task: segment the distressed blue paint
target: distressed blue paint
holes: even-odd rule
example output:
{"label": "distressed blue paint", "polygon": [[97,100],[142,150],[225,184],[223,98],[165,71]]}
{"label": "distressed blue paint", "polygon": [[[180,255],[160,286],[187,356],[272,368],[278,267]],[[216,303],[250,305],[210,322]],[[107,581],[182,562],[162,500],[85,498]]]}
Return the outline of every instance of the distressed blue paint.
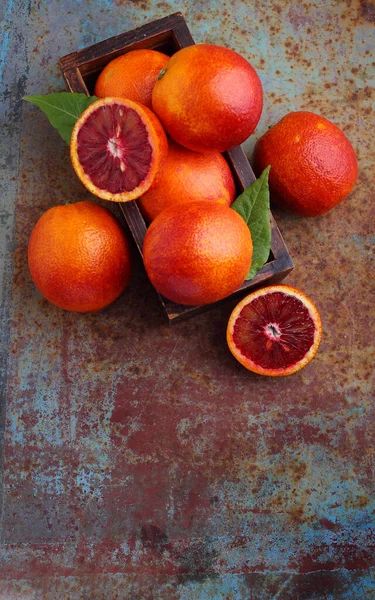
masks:
{"label": "distressed blue paint", "polygon": [[201,584],[197,584],[193,582],[187,584],[179,596],[179,600],[189,600],[192,598],[197,597],[197,590],[201,600],[212,600],[212,598],[217,598],[217,600],[241,600],[249,593],[248,586],[243,581],[243,577],[233,576],[228,576],[216,581],[207,581]]}
{"label": "distressed blue paint", "polygon": [[[21,98],[28,72],[28,64],[22,31],[25,27],[30,3],[9,0],[2,19],[2,28],[4,35],[0,45],[0,121],[2,125],[2,134],[0,140],[0,221],[1,225],[0,246],[0,359],[0,550],[4,539],[3,462],[3,451],[6,405],[8,356],[10,333],[10,324],[13,265],[13,252],[15,247],[14,236],[15,208],[18,185],[21,120],[22,113],[21,106]],[[22,444],[22,434],[18,438]],[[18,415],[14,415],[14,419],[18,420]]]}
{"label": "distressed blue paint", "polygon": [[0,82],[3,82],[3,72],[6,61],[9,48],[10,36],[10,31],[12,19],[12,13],[14,6],[14,0],[8,0],[8,2],[4,19],[2,26],[4,33],[3,41],[0,50]]}
{"label": "distressed blue paint", "polygon": [[25,437],[25,433],[19,419],[20,413],[16,413],[9,416],[9,430],[12,436],[13,442],[20,445],[24,444],[26,440]]}
{"label": "distressed blue paint", "polygon": [[375,245],[375,236],[371,235],[365,236],[365,238],[361,237],[356,234],[353,234],[353,239],[357,248],[358,248],[361,253],[363,253],[367,254],[371,257],[374,256],[374,250],[373,246]]}
{"label": "distressed blue paint", "polygon": [[[184,586],[177,600],[219,600],[242,600],[246,598],[253,598],[257,600],[268,600],[272,598],[295,598],[304,596],[293,596],[293,593],[298,593],[298,587],[295,583],[296,578],[293,573],[288,576],[275,572],[268,577],[274,580],[273,592],[262,590],[259,584],[250,585],[244,576],[230,575],[201,583],[192,582]],[[314,591],[313,583],[309,591],[309,600],[321,600],[324,592],[324,600],[335,600],[339,598],[345,600],[360,600],[370,594],[373,587],[373,576],[364,576],[360,583],[351,581],[351,574],[345,571],[340,573],[340,588],[339,592],[321,591]]]}
{"label": "distressed blue paint", "polygon": [[34,477],[34,484],[35,492],[42,490],[51,497],[58,496],[66,496],[68,489],[65,483],[67,472],[67,468],[60,460],[58,471],[52,467]]}

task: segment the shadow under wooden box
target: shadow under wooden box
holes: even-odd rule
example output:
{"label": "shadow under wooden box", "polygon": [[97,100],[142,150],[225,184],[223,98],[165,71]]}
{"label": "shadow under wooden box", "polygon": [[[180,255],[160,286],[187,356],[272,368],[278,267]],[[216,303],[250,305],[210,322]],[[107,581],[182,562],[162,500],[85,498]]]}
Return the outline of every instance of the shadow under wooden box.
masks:
{"label": "shadow under wooden box", "polygon": [[[181,48],[194,44],[193,38],[182,14],[178,12],[64,56],[59,59],[59,64],[68,88],[72,92],[92,95],[97,77],[106,64],[118,56],[135,49],[150,48],[172,55]],[[267,262],[252,280],[246,281],[231,295],[217,303],[200,306],[188,306],[176,304],[158,294],[162,308],[169,324],[177,322],[212,308],[230,299],[241,296],[257,287],[280,281],[293,269],[293,263],[279,229],[271,212],[270,216],[271,228],[271,251]],[[239,146],[223,154],[234,176],[238,195],[256,179],[243,149]],[[147,227],[136,200],[119,204],[119,205],[141,255]]]}

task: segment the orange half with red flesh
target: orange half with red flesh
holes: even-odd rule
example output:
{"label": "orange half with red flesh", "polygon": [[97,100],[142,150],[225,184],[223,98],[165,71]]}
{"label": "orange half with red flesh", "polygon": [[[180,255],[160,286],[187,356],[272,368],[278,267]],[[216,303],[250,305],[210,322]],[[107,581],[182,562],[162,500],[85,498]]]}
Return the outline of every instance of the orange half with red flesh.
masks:
{"label": "orange half with red flesh", "polygon": [[227,341],[229,348],[236,359],[249,370],[259,374],[270,376],[284,376],[292,374],[298,371],[309,363],[315,355],[321,341],[322,327],[320,316],[313,302],[302,292],[289,286],[278,284],[256,290],[239,302],[230,316],[227,328]]}
{"label": "orange half with red flesh", "polygon": [[147,191],[156,179],[167,157],[168,147],[166,135],[157,117],[146,107],[136,102],[121,98],[105,98],[92,103],[83,113],[76,123],[72,133],[70,149],[71,159],[76,174],[89,191],[101,199],[119,202],[126,202],[137,198]]}

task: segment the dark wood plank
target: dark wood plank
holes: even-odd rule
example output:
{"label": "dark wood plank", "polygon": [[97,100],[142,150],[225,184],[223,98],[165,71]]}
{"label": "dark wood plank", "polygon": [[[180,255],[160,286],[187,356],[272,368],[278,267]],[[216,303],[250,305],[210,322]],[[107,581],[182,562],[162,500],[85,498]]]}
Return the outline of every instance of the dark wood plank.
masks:
{"label": "dark wood plank", "polygon": [[186,26],[183,15],[178,12],[154,21],[127,32],[115,36],[64,56],[59,59],[59,64],[62,71],[69,71],[76,67],[80,67],[87,68],[87,64],[104,57],[110,56],[114,59],[114,53],[128,46],[132,46],[132,49],[144,47],[150,47],[150,39],[152,39],[152,43],[156,45],[171,36],[173,30],[175,27],[177,32],[184,31],[184,25]]}
{"label": "dark wood plank", "polygon": [[63,73],[68,89],[72,92],[79,93],[83,93],[89,96],[89,93],[81,73],[78,67],[75,67]]}
{"label": "dark wood plank", "polygon": [[255,181],[256,178],[253,172],[249,162],[241,146],[239,146],[223,154],[228,162],[230,166],[235,177],[236,182],[240,185],[240,193],[248,186]]}
{"label": "dark wood plank", "polygon": [[136,201],[129,201],[131,202],[122,203],[119,205],[135,241],[138,249],[143,258],[143,244],[147,229],[147,226]]}
{"label": "dark wood plank", "polygon": [[184,19],[180,19],[176,21],[172,28],[173,36],[176,45],[180,48],[186,47],[195,44],[194,40],[188,27]]}

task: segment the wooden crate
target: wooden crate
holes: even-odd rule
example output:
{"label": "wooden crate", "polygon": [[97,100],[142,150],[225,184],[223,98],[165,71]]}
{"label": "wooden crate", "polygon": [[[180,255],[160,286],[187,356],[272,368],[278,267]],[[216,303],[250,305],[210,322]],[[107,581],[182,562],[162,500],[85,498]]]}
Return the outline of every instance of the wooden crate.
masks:
{"label": "wooden crate", "polygon": [[[96,79],[106,64],[113,59],[131,50],[143,48],[152,48],[171,55],[183,47],[194,44],[193,38],[181,13],[176,13],[142,26],[67,55],[59,59],[59,64],[64,76],[69,91],[92,95]],[[256,287],[280,281],[293,269],[293,263],[277,225],[271,213],[271,251],[268,261],[252,280],[244,282],[237,291],[219,303],[238,296],[242,296]],[[233,173],[237,188],[237,194],[241,193],[256,178],[242,149],[238,146],[224,155]],[[147,227],[136,201],[119,204],[121,210],[137,245],[139,251],[142,255],[143,242]],[[170,324],[210,309],[220,303],[194,307],[179,305],[164,298],[159,293],[159,298],[165,314]]]}

